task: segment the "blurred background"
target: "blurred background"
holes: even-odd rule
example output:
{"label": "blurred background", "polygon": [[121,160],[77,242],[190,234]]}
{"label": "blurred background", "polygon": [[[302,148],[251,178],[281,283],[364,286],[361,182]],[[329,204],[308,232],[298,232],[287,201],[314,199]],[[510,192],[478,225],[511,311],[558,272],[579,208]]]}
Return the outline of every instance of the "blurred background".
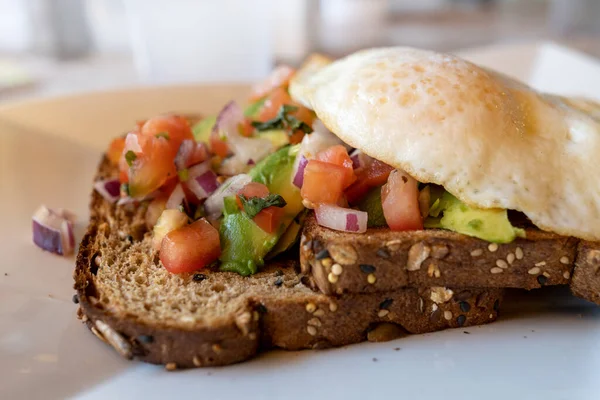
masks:
{"label": "blurred background", "polygon": [[0,0],[0,103],[36,97],[147,84],[226,82],[250,82],[265,76],[276,63],[284,62],[297,66],[308,53],[318,51],[337,57],[364,47],[390,45],[408,45],[448,51],[494,44],[532,42],[552,40],[600,58],[600,0],[168,0]]}

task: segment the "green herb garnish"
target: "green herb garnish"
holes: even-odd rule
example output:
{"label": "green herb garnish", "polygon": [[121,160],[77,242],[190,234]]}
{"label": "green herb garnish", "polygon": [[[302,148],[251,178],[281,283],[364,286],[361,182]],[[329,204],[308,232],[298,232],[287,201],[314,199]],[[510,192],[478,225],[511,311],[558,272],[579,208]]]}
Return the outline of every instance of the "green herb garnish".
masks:
{"label": "green herb garnish", "polygon": [[120,189],[123,192],[128,196],[130,195],[129,190],[129,184],[127,183],[122,183]]}
{"label": "green herb garnish", "polygon": [[157,139],[158,138],[162,138],[160,137],[167,139],[165,140],[170,140],[170,138],[169,133],[165,131],[166,132],[161,132],[155,135]]}
{"label": "green herb garnish", "polygon": [[130,150],[126,152],[125,157],[127,164],[131,167],[133,162],[136,160],[137,156],[133,151]]}
{"label": "green herb garnish", "polygon": [[274,118],[265,122],[253,121],[251,125],[259,131],[265,131],[277,129],[285,129],[291,134],[297,130],[301,130],[305,133],[312,133],[312,128],[308,125],[290,114],[298,110],[298,107],[290,105],[282,105],[277,114]]}
{"label": "green herb garnish", "polygon": [[264,198],[254,197],[248,198],[242,195],[239,195],[244,210],[249,218],[253,218],[261,211],[266,208],[273,206],[281,208],[285,207],[287,204],[283,197],[277,194],[270,194]]}

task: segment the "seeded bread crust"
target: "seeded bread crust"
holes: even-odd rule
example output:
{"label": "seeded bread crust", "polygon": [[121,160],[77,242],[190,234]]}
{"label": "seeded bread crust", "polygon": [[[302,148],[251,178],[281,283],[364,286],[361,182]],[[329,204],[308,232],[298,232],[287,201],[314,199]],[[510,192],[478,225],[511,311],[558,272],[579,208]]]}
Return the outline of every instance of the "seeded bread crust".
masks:
{"label": "seeded bread crust", "polygon": [[[124,357],[164,365],[169,369],[233,364],[252,357],[262,350],[277,347],[293,350],[339,346],[367,340],[385,340],[406,333],[424,333],[450,328],[482,324],[496,320],[503,293],[502,289],[449,289],[442,287],[394,290],[371,294],[352,294],[337,298],[314,292],[304,283],[296,262],[272,263],[259,273],[250,277],[204,269],[201,275],[185,274],[173,275],[166,272],[151,245],[151,234],[146,231],[144,220],[145,206],[116,206],[108,203],[94,191],[92,195],[90,226],[80,245],[74,276],[80,307],[78,315],[96,336],[110,345]],[[96,179],[101,179],[115,174],[105,157],[101,164]]]}
{"label": "seeded bread crust", "polygon": [[388,229],[370,229],[364,234],[354,234],[335,231],[318,225],[313,213],[306,218],[300,245],[301,272],[310,277],[310,285],[326,294],[361,293],[371,293],[409,287],[451,286],[460,287],[487,287],[532,289],[547,285],[563,285],[569,283],[577,250],[577,239],[531,229],[527,229],[527,239],[517,239],[512,243],[499,245],[445,230],[429,230],[413,232],[393,232]]}
{"label": "seeded bread crust", "polygon": [[575,263],[575,267],[572,278],[570,287],[573,294],[581,298],[600,305],[600,246],[598,242],[580,241],[578,248],[578,254]]}

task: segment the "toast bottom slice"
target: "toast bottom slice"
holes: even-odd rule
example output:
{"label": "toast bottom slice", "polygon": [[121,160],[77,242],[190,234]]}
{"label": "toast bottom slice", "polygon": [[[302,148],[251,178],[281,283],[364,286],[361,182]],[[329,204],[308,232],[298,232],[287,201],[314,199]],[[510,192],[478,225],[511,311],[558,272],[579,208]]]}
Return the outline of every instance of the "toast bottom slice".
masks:
{"label": "toast bottom slice", "polygon": [[[118,206],[108,203],[94,191],[90,205],[91,221],[79,248],[74,276],[80,307],[78,315],[95,334],[125,357],[179,368],[224,365],[242,361],[251,357],[261,350],[276,347],[293,350],[346,345],[369,339],[381,340],[400,333],[424,333],[449,328],[482,324],[496,320],[503,293],[502,289],[448,289],[441,287],[395,290],[369,294],[351,294],[337,298],[315,292],[307,286],[294,261],[270,264],[259,273],[249,277],[204,269],[201,274],[170,274],[163,267],[151,244],[151,233],[146,232],[144,216],[147,206]],[[106,159],[101,163],[96,180],[114,176],[115,172]]]}
{"label": "toast bottom slice", "polygon": [[[446,230],[429,229],[421,231],[393,232],[388,229],[370,229],[364,234],[338,232],[318,225],[313,213],[306,218],[301,240],[300,260],[303,273],[310,277],[311,286],[326,294],[365,293],[393,290],[405,287],[451,286],[458,287],[484,287],[532,289],[550,285],[563,285],[569,283],[577,250],[578,239],[532,229],[527,229],[527,239],[518,238],[510,244],[491,244],[482,240]],[[334,267],[340,273],[336,276],[331,275]],[[376,279],[368,279],[370,274]]]}
{"label": "toast bottom slice", "polygon": [[600,246],[598,242],[580,241],[578,248],[578,254],[575,263],[575,267],[570,286],[572,292],[576,296],[600,305]]}
{"label": "toast bottom slice", "polygon": [[272,264],[256,275],[249,277],[215,271],[206,271],[201,275],[170,275],[157,261],[148,236],[139,242],[126,243],[104,225],[90,228],[81,245],[75,276],[82,318],[96,335],[110,344],[124,357],[181,368],[230,364],[248,359],[261,350],[276,347],[292,350],[338,346],[364,341],[384,325],[384,339],[390,327],[395,336],[402,333],[424,333],[450,328],[483,324],[496,319],[503,292],[499,289],[454,289],[440,288],[403,289],[373,294],[353,294],[336,298],[314,292],[303,283],[292,262]]}

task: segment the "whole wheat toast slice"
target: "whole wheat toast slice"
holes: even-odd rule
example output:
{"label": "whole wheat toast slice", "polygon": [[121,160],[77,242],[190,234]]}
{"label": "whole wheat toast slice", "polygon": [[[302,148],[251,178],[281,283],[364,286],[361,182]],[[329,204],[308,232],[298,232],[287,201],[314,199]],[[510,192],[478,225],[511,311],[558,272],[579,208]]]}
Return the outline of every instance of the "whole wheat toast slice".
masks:
{"label": "whole wheat toast slice", "polygon": [[[384,228],[370,229],[364,234],[354,234],[335,231],[318,225],[313,214],[307,216],[300,244],[301,272],[310,277],[310,285],[326,294],[359,293],[371,293],[409,287],[453,286],[458,287],[487,287],[532,289],[547,285],[560,285],[569,284],[577,252],[578,239],[527,228],[527,239],[517,239],[509,244],[491,244],[485,241],[449,231],[429,229],[424,231],[394,232]],[[600,292],[600,276],[597,285]]]}
{"label": "whole wheat toast slice", "polygon": [[[292,350],[346,345],[368,339],[381,340],[403,333],[424,333],[448,328],[483,324],[496,319],[503,292],[499,289],[449,289],[441,287],[397,290],[370,294],[351,294],[340,297],[332,297],[312,291],[304,282],[295,262],[273,263],[257,274],[249,277],[203,269],[201,274],[170,275],[161,265],[157,253],[151,248],[151,234],[145,231],[144,206],[115,207],[94,192],[92,196],[90,226],[80,245],[74,277],[80,307],[78,315],[96,335],[116,349],[122,356],[176,368],[224,365],[242,361],[251,357],[261,350],[276,347]],[[101,163],[96,180],[112,176],[115,172],[106,158]]]}

